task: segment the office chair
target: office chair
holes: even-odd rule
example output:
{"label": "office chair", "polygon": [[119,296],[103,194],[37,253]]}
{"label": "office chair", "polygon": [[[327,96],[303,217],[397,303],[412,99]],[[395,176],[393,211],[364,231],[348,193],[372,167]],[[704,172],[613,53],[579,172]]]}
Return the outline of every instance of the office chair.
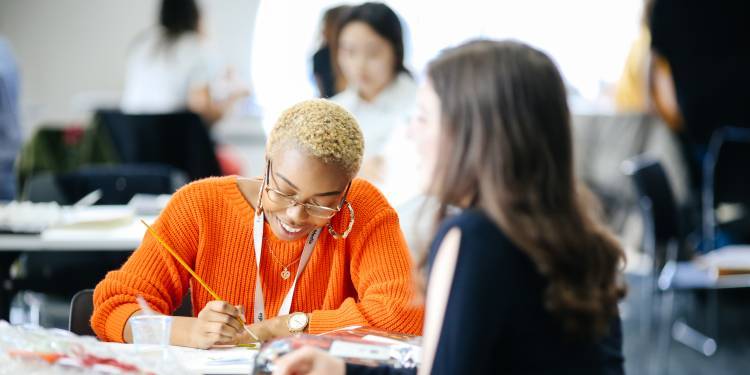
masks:
{"label": "office chair", "polygon": [[[70,307],[68,331],[80,335],[85,335],[94,336],[95,334],[92,329],[90,320],[94,309],[93,302],[94,289],[83,289],[78,292],[72,297]],[[177,316],[181,316],[192,317],[191,295],[189,291],[183,298],[181,305],[172,315]]]}
{"label": "office chair", "polygon": [[204,122],[199,115],[188,111],[168,114],[127,114],[114,110],[99,110],[95,116],[94,126],[101,128],[111,139],[114,148],[122,163],[157,163],[166,164],[182,170],[187,174],[189,181],[211,176],[221,176],[221,169],[214,148],[214,143]]}
{"label": "office chair", "polygon": [[158,164],[123,164],[117,165],[86,166],[70,172],[57,174],[48,172],[32,176],[27,183],[24,194],[30,202],[56,202],[62,205],[70,205],[95,190],[100,190],[101,196],[95,204],[107,204],[112,205],[127,204],[135,194],[171,194],[187,182],[187,177],[182,171],[166,165]]}
{"label": "office chair", "polygon": [[[679,225],[676,206],[670,185],[665,173],[659,161],[643,155],[623,162],[622,171],[630,176],[636,188],[638,203],[644,222],[644,251],[653,258],[649,281],[646,285],[650,288],[647,314],[644,321],[649,330],[651,322],[650,318],[653,292],[657,292],[660,297],[660,321],[658,325],[659,336],[656,354],[659,362],[664,367],[656,373],[663,374],[668,373],[668,358],[672,338],[708,357],[713,355],[718,347],[716,336],[718,329],[718,310],[717,291],[721,289],[746,288],[749,283],[745,280],[724,280],[717,278],[707,270],[699,268],[694,262],[683,260],[690,256],[684,245],[684,233]],[[681,319],[674,320],[674,293],[678,291],[699,291],[707,291],[708,301],[706,318],[708,330],[713,336],[706,335],[694,329]]]}
{"label": "office chair", "polygon": [[[750,173],[747,172],[750,161],[750,128],[725,127],[717,130],[712,134],[707,151],[703,159],[702,172],[702,229],[704,241],[704,250],[710,251],[719,247],[716,235],[719,225],[716,214],[716,208],[721,203],[733,203],[739,206],[741,211],[750,210]],[[750,215],[746,212],[741,212],[740,216],[746,219]],[[740,234],[747,237],[750,233],[745,229]]]}

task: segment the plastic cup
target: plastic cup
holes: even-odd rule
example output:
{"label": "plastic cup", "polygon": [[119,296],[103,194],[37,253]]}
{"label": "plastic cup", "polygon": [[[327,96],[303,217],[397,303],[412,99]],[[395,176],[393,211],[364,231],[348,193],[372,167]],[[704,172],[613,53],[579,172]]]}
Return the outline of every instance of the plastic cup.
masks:
{"label": "plastic cup", "polygon": [[130,319],[131,328],[136,351],[140,352],[147,351],[162,351],[168,347],[170,340],[172,317],[167,315],[138,315]]}

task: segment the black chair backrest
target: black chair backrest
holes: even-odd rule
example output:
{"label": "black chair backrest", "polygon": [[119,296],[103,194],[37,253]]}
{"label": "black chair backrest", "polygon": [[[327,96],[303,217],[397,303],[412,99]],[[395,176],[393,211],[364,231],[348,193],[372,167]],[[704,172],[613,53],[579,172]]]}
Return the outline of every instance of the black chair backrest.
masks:
{"label": "black chair backrest", "polygon": [[704,162],[703,168],[704,178],[704,189],[709,188],[713,190],[713,207],[722,202],[747,203],[750,199],[748,192],[750,188],[750,173],[748,173],[748,165],[750,165],[750,128],[725,127],[717,130],[712,135]]}
{"label": "black chair backrest", "polygon": [[[643,155],[627,160],[623,165],[624,172],[629,175],[634,183],[636,192],[638,196],[639,206],[644,222],[644,239],[652,241],[650,251],[654,252],[652,256],[657,267],[663,266],[666,262],[668,244],[673,240],[679,244],[683,237],[678,216],[678,210],[671,186],[663,168],[658,160]],[[648,250],[649,244],[644,244]]]}
{"label": "black chair backrest", "polygon": [[[78,335],[87,335],[91,336],[95,335],[91,326],[90,321],[93,311],[93,289],[84,289],[75,294],[71,301],[68,330]],[[176,309],[173,315],[178,316],[192,316],[191,294],[189,291],[183,299],[180,307]]]}
{"label": "black chair backrest", "polygon": [[111,138],[114,147],[122,162],[129,163],[164,163],[180,169],[186,172],[190,180],[221,175],[221,170],[215,153],[213,141],[204,122],[197,114],[190,112],[182,112],[166,114],[125,114],[119,111],[109,110],[97,111],[95,124],[104,128]]}
{"label": "black chair backrest", "polygon": [[702,230],[704,246],[704,250],[712,250],[717,247],[716,234],[717,221],[714,209],[721,203],[739,203],[744,204],[746,210],[750,204],[750,197],[748,193],[750,189],[750,176],[747,172],[747,166],[750,161],[750,129],[735,127],[722,127],[713,132],[702,164]]}
{"label": "black chair backrest", "polygon": [[149,194],[171,194],[187,182],[187,178],[183,172],[170,166],[159,164],[124,164],[111,166],[96,166],[84,167],[72,172],[58,174],[44,173],[32,177],[27,184],[25,195],[31,202],[48,202],[52,201],[65,205],[74,203],[90,192],[99,189],[102,194],[97,204],[126,204],[136,193]]}
{"label": "black chair backrest", "polygon": [[93,310],[93,289],[85,289],[76,293],[71,300],[68,331],[80,335],[94,336],[95,335],[91,326],[90,321]]}
{"label": "black chair backrest", "polygon": [[669,241],[680,237],[681,233],[679,225],[677,205],[667,176],[662,166],[658,160],[642,156],[628,160],[632,167],[629,173],[635,185],[636,191],[640,199],[646,198],[650,207],[650,215],[653,223],[654,235],[657,244],[665,244]]}

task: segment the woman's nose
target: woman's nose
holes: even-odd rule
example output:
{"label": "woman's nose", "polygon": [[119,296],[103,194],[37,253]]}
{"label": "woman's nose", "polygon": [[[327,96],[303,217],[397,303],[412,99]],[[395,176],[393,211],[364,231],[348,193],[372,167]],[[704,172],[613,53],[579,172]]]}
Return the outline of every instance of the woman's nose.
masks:
{"label": "woman's nose", "polygon": [[293,225],[294,224],[298,225],[301,224],[308,219],[309,215],[307,213],[303,205],[294,205],[286,209],[286,214],[290,219],[294,221]]}

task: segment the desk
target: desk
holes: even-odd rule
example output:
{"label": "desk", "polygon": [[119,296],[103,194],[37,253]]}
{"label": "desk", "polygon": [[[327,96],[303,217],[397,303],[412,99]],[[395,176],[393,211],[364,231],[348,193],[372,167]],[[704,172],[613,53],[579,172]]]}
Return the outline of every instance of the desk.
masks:
{"label": "desk", "polygon": [[140,244],[146,229],[140,222],[140,218],[151,224],[155,220],[156,216],[146,216],[135,218],[123,225],[105,225],[99,226],[95,225],[52,228],[45,230],[39,235],[0,234],[0,252],[11,251],[15,252],[44,251],[132,251]]}
{"label": "desk", "polygon": [[[8,320],[10,306],[13,290],[9,272],[10,266],[21,253],[42,252],[110,252],[131,252],[140,244],[145,232],[145,228],[140,222],[141,216],[121,225],[96,225],[50,228],[37,235],[0,234],[0,278],[3,282],[0,292],[0,319]],[[141,217],[147,222],[151,223],[155,220],[155,216]]]}
{"label": "desk", "polygon": [[[258,350],[239,347],[213,348],[205,350],[174,346],[169,346],[165,351],[157,347],[138,350],[134,344],[103,343],[89,337],[74,337],[36,331],[37,339],[21,330],[6,327],[5,332],[24,344],[17,346],[0,343],[0,362],[3,362],[3,373],[58,373],[66,364],[79,369],[83,374],[98,373],[110,373],[103,368],[90,364],[82,366],[80,357],[97,358],[104,362],[115,361],[119,364],[136,366],[145,373],[168,374],[208,375],[221,374],[227,375],[240,374],[252,374]],[[22,356],[3,357],[3,350],[14,351],[22,351],[28,357],[36,353],[56,353],[64,356],[53,360],[59,362],[51,364],[36,360],[24,360]],[[72,345],[76,345],[80,348],[78,352],[66,349]],[[51,346],[39,341],[53,342]]]}
{"label": "desk", "polygon": [[[169,346],[169,357],[178,362],[182,369],[194,374],[224,374],[228,375],[235,374],[242,374],[244,375],[252,373],[254,360],[258,352],[257,350],[239,347],[216,348],[207,350],[196,349],[176,346]],[[135,346],[131,344],[107,343],[100,344],[126,356],[136,354]]]}

